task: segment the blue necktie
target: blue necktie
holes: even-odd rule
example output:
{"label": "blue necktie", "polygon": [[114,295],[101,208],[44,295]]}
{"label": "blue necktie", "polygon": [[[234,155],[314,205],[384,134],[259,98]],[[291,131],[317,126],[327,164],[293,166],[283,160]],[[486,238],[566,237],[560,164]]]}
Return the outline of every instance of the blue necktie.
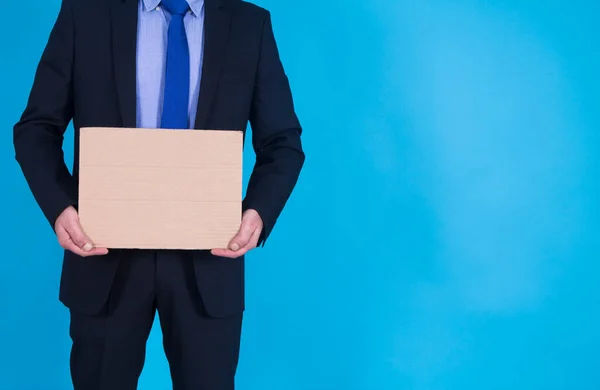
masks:
{"label": "blue necktie", "polygon": [[171,18],[168,29],[168,40],[165,79],[163,110],[161,121],[161,128],[176,129],[185,129],[189,128],[188,112],[190,84],[190,67],[189,50],[184,21],[184,16],[189,11],[189,6],[186,0],[162,0],[162,6],[171,14]]}

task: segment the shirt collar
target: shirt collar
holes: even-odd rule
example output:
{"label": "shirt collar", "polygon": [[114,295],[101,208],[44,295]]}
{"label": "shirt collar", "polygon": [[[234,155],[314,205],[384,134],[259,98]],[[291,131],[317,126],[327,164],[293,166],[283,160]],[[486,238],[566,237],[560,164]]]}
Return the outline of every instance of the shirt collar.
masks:
{"label": "shirt collar", "polygon": [[160,4],[161,0],[143,0],[144,10],[145,11],[150,11],[155,10],[158,6]]}
{"label": "shirt collar", "polygon": [[[192,12],[195,16],[199,16],[201,13],[202,7],[204,3],[204,0],[187,0],[188,3]],[[143,0],[144,7],[144,11],[148,11],[155,10],[160,4],[162,0]]]}

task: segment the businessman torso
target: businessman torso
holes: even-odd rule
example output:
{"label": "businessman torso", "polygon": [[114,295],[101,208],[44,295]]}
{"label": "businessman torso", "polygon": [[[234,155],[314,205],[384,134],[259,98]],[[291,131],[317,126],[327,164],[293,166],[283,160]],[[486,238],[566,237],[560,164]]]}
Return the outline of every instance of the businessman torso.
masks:
{"label": "businessman torso", "polygon": [[[66,0],[40,63],[28,106],[20,122],[15,128],[15,145],[18,159],[36,199],[51,224],[65,207],[77,202],[78,150],[78,129],[82,127],[136,127],[139,123],[137,68],[139,7],[137,0]],[[300,126],[295,114],[287,79],[281,66],[268,12],[251,4],[235,0],[204,0],[203,54],[193,129],[245,130],[249,120],[253,128],[253,145],[257,153],[257,160],[244,202],[244,209],[252,208],[260,213],[265,225],[261,243],[267,238],[294,186],[304,159],[300,141]],[[128,251],[114,250],[104,257],[82,259],[69,251],[65,253],[61,286],[61,300],[69,307],[88,314],[96,313],[105,304],[119,261],[128,256]],[[194,253],[194,268],[203,303],[209,314],[217,317],[244,310],[244,259],[224,260],[199,250]],[[61,166],[62,152],[45,148],[44,143],[60,143],[64,129],[72,117],[75,130],[75,156],[72,176]],[[52,175],[38,176],[35,167],[47,163]]]}
{"label": "businessman torso", "polygon": [[[76,128],[88,126],[119,126],[136,127],[136,81],[139,8],[136,0],[87,0],[73,2],[73,51],[74,59],[73,74],[74,124]],[[249,120],[263,33],[269,15],[261,9],[243,2],[222,0],[207,0],[205,6],[205,23],[201,84],[194,128],[202,129],[244,130]]]}

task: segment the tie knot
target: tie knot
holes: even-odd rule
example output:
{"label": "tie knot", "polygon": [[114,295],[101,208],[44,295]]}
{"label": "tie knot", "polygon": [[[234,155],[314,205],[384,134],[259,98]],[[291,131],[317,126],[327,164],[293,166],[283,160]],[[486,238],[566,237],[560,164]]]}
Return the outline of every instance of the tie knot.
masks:
{"label": "tie knot", "polygon": [[189,8],[189,3],[185,0],[162,0],[162,5],[170,14],[184,15],[188,12]]}

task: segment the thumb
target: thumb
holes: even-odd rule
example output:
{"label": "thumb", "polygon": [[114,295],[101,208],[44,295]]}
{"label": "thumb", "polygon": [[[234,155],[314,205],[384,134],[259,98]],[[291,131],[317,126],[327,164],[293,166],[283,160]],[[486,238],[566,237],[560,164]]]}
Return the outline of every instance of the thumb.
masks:
{"label": "thumb", "polygon": [[239,231],[236,235],[231,241],[230,246],[229,244],[229,249],[233,251],[237,251],[246,246],[249,242],[251,238],[253,231],[251,224],[242,222],[242,224]]}
{"label": "thumb", "polygon": [[91,251],[93,249],[93,245],[91,239],[84,233],[82,228],[77,214],[75,214],[68,222],[65,227],[65,229],[75,244],[84,251],[87,252]]}

